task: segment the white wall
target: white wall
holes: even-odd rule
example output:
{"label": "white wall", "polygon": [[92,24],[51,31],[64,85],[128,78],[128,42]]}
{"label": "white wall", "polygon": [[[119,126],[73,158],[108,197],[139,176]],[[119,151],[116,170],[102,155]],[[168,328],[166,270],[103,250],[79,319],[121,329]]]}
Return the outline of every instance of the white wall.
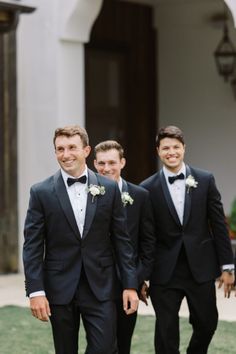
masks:
{"label": "white wall", "polygon": [[227,5],[232,13],[233,15],[234,26],[236,27],[236,1],[234,0],[224,0]]}
{"label": "white wall", "polygon": [[[184,131],[187,145],[186,161],[192,165],[212,171],[216,177],[217,183],[222,195],[226,213],[230,210],[231,203],[236,194],[235,174],[236,176],[235,151],[236,113],[236,101],[229,83],[225,83],[217,72],[214,60],[213,53],[222,36],[222,29],[213,25],[210,19],[214,13],[222,12],[222,1],[211,1],[206,0],[197,2],[162,2],[156,6],[156,22],[158,30],[159,54],[159,64],[158,71],[159,81],[158,85],[159,115],[159,126],[174,124],[181,127]],[[230,35],[236,46],[236,31],[231,21],[230,30]]]}

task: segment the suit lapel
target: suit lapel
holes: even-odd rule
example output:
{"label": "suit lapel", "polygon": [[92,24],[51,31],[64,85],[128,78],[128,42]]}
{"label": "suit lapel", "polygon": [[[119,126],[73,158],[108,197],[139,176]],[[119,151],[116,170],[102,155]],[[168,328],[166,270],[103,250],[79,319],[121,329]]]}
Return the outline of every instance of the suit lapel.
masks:
{"label": "suit lapel", "polygon": [[[184,227],[187,223],[190,215],[191,207],[191,188],[188,193],[187,189],[186,187],[185,194],[185,201],[184,210],[183,225]],[[189,166],[187,164],[186,166],[186,179],[191,173],[191,171]]]}
{"label": "suit lapel", "polygon": [[166,180],[162,169],[160,172],[160,178],[161,184],[164,194],[168,207],[173,217],[177,224],[181,225],[179,218],[177,213],[173,202],[167,185]]}
{"label": "suit lapel", "polygon": [[[88,193],[87,201],[87,205],[86,210],[84,228],[82,237],[85,238],[91,226],[93,219],[94,218],[97,206],[97,201],[98,197],[97,196],[93,198],[92,197],[91,193]],[[91,170],[88,169],[88,186],[92,184],[94,185],[98,185],[98,182],[96,174]]]}
{"label": "suit lapel", "polygon": [[76,237],[80,239],[80,234],[74,215],[73,211],[66,188],[65,184],[64,182],[60,171],[58,171],[54,176],[54,183],[57,196],[61,205],[61,207],[66,217],[74,232],[76,236]]}
{"label": "suit lapel", "polygon": [[[122,192],[127,192],[127,194],[129,190],[127,182],[123,179],[122,180]],[[123,206],[125,211],[125,215],[127,219],[127,217],[128,212],[127,207],[128,205],[124,206]]]}

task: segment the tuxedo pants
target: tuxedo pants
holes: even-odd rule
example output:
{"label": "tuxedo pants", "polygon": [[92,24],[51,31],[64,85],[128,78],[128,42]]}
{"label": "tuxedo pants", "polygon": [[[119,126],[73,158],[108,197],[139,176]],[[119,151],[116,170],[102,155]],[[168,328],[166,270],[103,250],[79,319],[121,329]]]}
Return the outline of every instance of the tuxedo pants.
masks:
{"label": "tuxedo pants", "polygon": [[114,301],[106,301],[102,302],[97,300],[90,288],[84,272],[83,271],[77,291],[73,300],[69,305],[51,305],[51,320],[55,351],[56,354],[78,354],[78,337],[80,325],[80,319],[82,319],[86,334],[87,343],[86,354],[109,354],[117,353],[116,344],[116,309]]}
{"label": "tuxedo pants", "polygon": [[195,282],[192,276],[187,263],[181,259],[178,263],[171,281],[166,285],[151,285],[150,290],[150,295],[156,315],[155,340],[155,354],[179,354],[179,344],[180,340],[179,327],[179,315],[178,315],[183,298],[186,297],[187,302],[190,314],[189,321],[192,326],[193,332],[187,350],[187,354],[206,354],[212,338],[217,327],[218,317],[218,313],[216,305],[215,281],[210,281],[205,283],[199,284]]}
{"label": "tuxedo pants", "polygon": [[117,339],[118,353],[121,354],[130,354],[131,345],[132,337],[134,330],[136,322],[137,316],[137,312],[133,313],[134,314],[128,315],[126,314],[123,308],[123,303],[122,299],[118,299],[116,303],[117,313]]}

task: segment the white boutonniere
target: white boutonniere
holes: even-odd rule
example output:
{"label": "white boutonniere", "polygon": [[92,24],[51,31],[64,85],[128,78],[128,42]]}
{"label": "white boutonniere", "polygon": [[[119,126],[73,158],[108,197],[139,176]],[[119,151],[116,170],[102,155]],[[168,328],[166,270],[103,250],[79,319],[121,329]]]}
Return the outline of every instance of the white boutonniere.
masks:
{"label": "white boutonniere", "polygon": [[197,188],[198,183],[192,175],[189,175],[187,178],[185,183],[187,188],[187,193],[189,193],[191,187],[192,188]]}
{"label": "white boutonniere", "polygon": [[132,205],[134,201],[134,200],[130,195],[128,192],[122,192],[121,195],[121,199],[124,207],[128,204]]}
{"label": "white boutonniere", "polygon": [[94,198],[97,196],[106,194],[105,193],[105,188],[104,186],[100,186],[92,184],[91,183],[88,187],[88,194],[89,192],[92,196],[92,202],[94,202]]}

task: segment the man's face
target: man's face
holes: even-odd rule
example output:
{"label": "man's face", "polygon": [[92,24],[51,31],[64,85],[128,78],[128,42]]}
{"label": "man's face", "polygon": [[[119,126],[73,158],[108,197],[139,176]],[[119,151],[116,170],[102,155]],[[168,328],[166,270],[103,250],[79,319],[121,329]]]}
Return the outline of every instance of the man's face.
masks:
{"label": "man's face", "polygon": [[58,163],[65,172],[74,177],[78,177],[83,172],[85,167],[86,159],[90,152],[90,146],[83,147],[83,144],[79,135],[76,135],[71,137],[62,136],[58,136],[55,141],[55,150]]}
{"label": "man's face", "polygon": [[94,161],[94,165],[98,173],[116,181],[119,181],[121,173],[121,171],[125,165],[125,160],[124,158],[120,158],[118,150],[114,149],[110,149],[110,150],[103,152],[99,152],[96,154],[96,158]]}
{"label": "man's face", "polygon": [[157,149],[158,154],[162,162],[166,167],[166,168],[174,173],[176,173],[181,169],[184,157],[185,151],[185,145],[183,145],[178,139],[172,138],[167,138],[169,137],[165,138],[160,141],[160,145]]}

